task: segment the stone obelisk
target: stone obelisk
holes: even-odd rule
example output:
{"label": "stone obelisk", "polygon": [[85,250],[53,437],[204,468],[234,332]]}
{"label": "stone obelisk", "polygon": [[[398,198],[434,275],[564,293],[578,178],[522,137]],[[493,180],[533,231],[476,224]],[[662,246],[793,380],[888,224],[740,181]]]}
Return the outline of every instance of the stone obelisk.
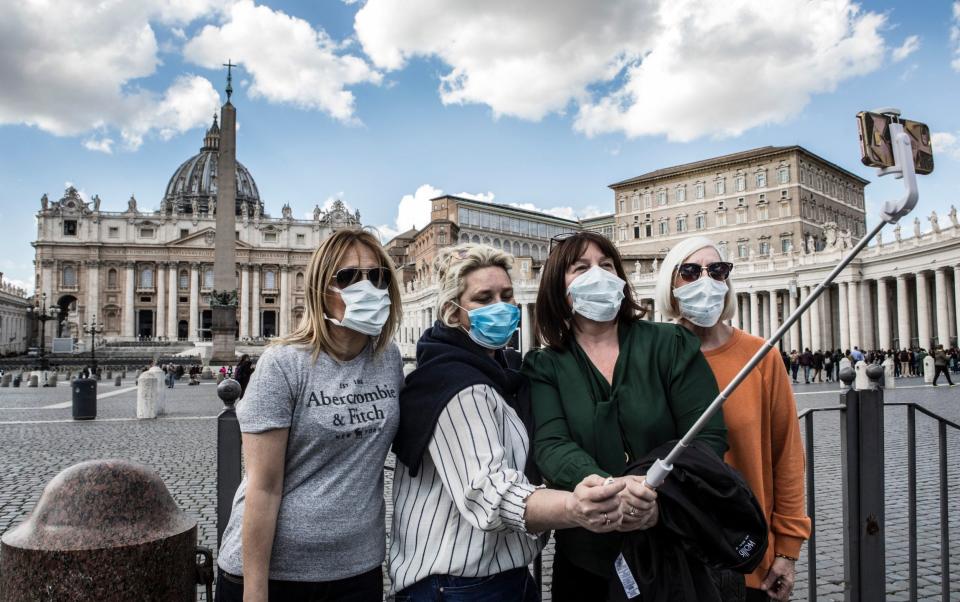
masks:
{"label": "stone obelisk", "polygon": [[236,111],[230,100],[232,92],[232,65],[229,60],[226,65],[228,72],[226,92],[227,100],[221,109],[221,128],[216,177],[217,184],[214,275],[214,292],[211,298],[212,320],[212,345],[211,364],[232,364],[236,361],[235,346],[237,299],[235,230],[236,224]]}

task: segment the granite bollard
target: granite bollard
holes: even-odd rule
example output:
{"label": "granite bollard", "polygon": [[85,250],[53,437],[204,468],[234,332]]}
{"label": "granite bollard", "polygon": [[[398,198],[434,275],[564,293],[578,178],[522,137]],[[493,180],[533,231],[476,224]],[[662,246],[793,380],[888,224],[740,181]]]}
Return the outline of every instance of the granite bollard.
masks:
{"label": "granite bollard", "polygon": [[93,460],[70,466],[47,484],[37,505],[25,522],[5,533],[0,541],[0,602],[19,602],[25,600],[67,600],[79,602],[109,600],[160,600],[183,601],[196,599],[197,565],[197,524],[179,509],[158,474],[148,467],[123,460]]}
{"label": "granite bollard", "polygon": [[51,387],[57,387],[58,372],[53,372],[49,375],[46,386]]}
{"label": "granite bollard", "polygon": [[12,381],[12,376],[9,372],[4,374],[0,380],[0,387],[9,387]]}
{"label": "granite bollard", "polygon": [[868,364],[863,360],[856,362],[854,367],[855,375],[855,390],[866,390],[870,388],[870,380],[867,374],[867,370]]}
{"label": "granite bollard", "polygon": [[927,355],[923,360],[922,364],[924,384],[932,384],[933,382],[935,371],[935,361],[932,355]]}
{"label": "granite bollard", "polygon": [[33,388],[34,388],[38,387],[39,383],[39,375],[37,374],[31,374],[29,378],[28,387]]}
{"label": "granite bollard", "polygon": [[890,389],[895,388],[895,360],[889,355],[881,364],[884,370],[884,389]]}
{"label": "granite bollard", "polygon": [[121,378],[118,374],[115,379],[115,386],[117,386],[117,387],[121,386]]}
{"label": "granite bollard", "polygon": [[155,366],[140,374],[138,378],[137,411],[137,419],[152,419],[163,413],[162,402],[162,389],[163,371],[159,367]]}

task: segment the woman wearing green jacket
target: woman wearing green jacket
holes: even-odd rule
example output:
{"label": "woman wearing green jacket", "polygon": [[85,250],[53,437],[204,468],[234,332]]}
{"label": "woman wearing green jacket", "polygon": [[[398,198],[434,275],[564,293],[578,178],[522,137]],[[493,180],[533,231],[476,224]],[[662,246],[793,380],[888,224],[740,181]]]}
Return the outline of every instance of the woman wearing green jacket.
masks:
{"label": "woman wearing green jacket", "polygon": [[[595,233],[580,232],[559,241],[545,263],[536,304],[537,335],[546,346],[527,355],[523,369],[529,378],[535,421],[534,451],[537,464],[549,486],[570,491],[589,473],[629,480],[621,495],[621,531],[644,529],[657,524],[656,494],[642,485],[642,477],[622,477],[626,468],[664,442],[681,437],[719,392],[713,374],[699,349],[699,341],[692,333],[675,325],[642,320],[643,310],[634,302],[618,251],[608,239]],[[557,531],[553,578],[553,600],[604,600],[612,582],[621,537],[619,533],[597,534],[576,528]],[[727,448],[726,433],[721,413],[716,414],[699,436],[722,457]]]}

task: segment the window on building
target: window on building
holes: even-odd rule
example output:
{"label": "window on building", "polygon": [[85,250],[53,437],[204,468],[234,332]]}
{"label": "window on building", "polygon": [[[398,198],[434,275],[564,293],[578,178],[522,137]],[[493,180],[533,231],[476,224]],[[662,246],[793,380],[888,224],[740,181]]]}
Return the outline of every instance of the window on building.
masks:
{"label": "window on building", "polygon": [[782,237],[781,240],[781,252],[786,253],[792,251],[792,239],[788,237]]}
{"label": "window on building", "polygon": [[278,239],[277,232],[263,232],[263,238],[264,242],[277,242]]}
{"label": "window on building", "polygon": [[140,284],[141,288],[154,288],[154,273],[152,267],[145,267],[141,270],[140,277]]}
{"label": "window on building", "polygon": [[180,229],[179,232],[179,238],[184,238],[188,236],[189,234],[189,229]]}
{"label": "window on building", "polygon": [[717,226],[726,226],[727,222],[726,211],[722,210],[717,212],[716,223]]}
{"label": "window on building", "polygon": [[652,237],[652,224],[649,223],[645,223],[643,229],[644,227],[644,235],[647,239],[648,238]]}
{"label": "window on building", "polygon": [[779,217],[782,218],[786,217],[790,217],[791,213],[790,202],[781,202],[779,209]]}
{"label": "window on building", "polygon": [[758,247],[759,255],[764,256],[768,256],[770,253],[770,245],[768,241],[760,241]]}
{"label": "window on building", "polygon": [[745,181],[746,179],[744,175],[740,174],[735,177],[735,188],[737,192],[741,192],[745,190]]}
{"label": "window on building", "polygon": [[705,186],[703,182],[697,182],[695,188],[695,195],[697,199],[703,199],[705,195]]}
{"label": "window on building", "polygon": [[204,272],[203,284],[204,288],[211,289],[214,287],[214,272],[212,268],[207,268]]}
{"label": "window on building", "polygon": [[300,291],[304,290],[304,274],[301,272],[297,272],[295,279],[295,284],[296,290]]}
{"label": "window on building", "polygon": [[107,277],[107,285],[108,289],[117,289],[117,270],[112,268],[108,270]]}
{"label": "window on building", "polygon": [[633,230],[634,234],[634,239],[636,239],[640,238],[640,227],[638,226],[634,226]]}
{"label": "window on building", "polygon": [[76,268],[71,265],[65,265],[62,270],[62,285],[65,287],[77,287],[77,275]]}
{"label": "window on building", "polygon": [[767,184],[766,181],[766,171],[760,171],[756,173],[756,188],[765,188]]}
{"label": "window on building", "polygon": [[749,248],[747,242],[738,242],[737,246],[738,252],[738,258],[742,259],[746,259],[749,255]]}
{"label": "window on building", "polygon": [[637,212],[640,208],[640,199],[637,195],[632,198],[632,210]]}
{"label": "window on building", "polygon": [[652,209],[652,197],[651,193],[647,192],[643,194],[643,209]]}
{"label": "window on building", "polygon": [[63,225],[63,236],[77,236],[77,220],[64,220]]}
{"label": "window on building", "polygon": [[736,212],[736,223],[741,224],[746,223],[747,219],[746,207],[739,207]]}
{"label": "window on building", "polygon": [[757,216],[758,220],[765,220],[769,219],[769,215],[768,206],[765,204],[760,204],[757,208]]}
{"label": "window on building", "polygon": [[446,237],[446,233],[445,231],[441,231],[438,235],[438,244],[443,245],[447,243]]}
{"label": "window on building", "polygon": [[152,227],[142,227],[140,230],[140,238],[154,238],[155,234],[155,229]]}
{"label": "window on building", "polygon": [[624,199],[620,199],[619,202],[619,211],[622,213],[626,212],[625,211],[625,203]]}
{"label": "window on building", "polygon": [[108,237],[111,238],[118,238],[119,236],[119,228],[117,227],[108,227]]}
{"label": "window on building", "polygon": [[738,197],[737,202],[737,206],[740,207],[744,207],[745,205],[745,198],[743,197]]}
{"label": "window on building", "polygon": [[778,180],[780,184],[785,184],[789,183],[790,179],[790,172],[789,167],[785,166],[781,166],[778,171]]}
{"label": "window on building", "polygon": [[299,245],[304,245],[305,243],[305,234],[299,233],[296,236],[296,243]]}
{"label": "window on building", "polygon": [[621,241],[625,241],[626,239],[626,227],[625,225],[621,225],[619,229],[619,240]]}
{"label": "window on building", "polygon": [[680,215],[676,217],[676,232],[678,233],[687,232],[687,223],[685,215]]}
{"label": "window on building", "polygon": [[765,203],[766,201],[766,194],[764,193],[760,193],[759,196],[759,202],[761,203]]}
{"label": "window on building", "polygon": [[661,220],[659,223],[659,235],[669,235],[669,222],[666,220]]}
{"label": "window on building", "polygon": [[178,277],[178,285],[179,289],[184,290],[189,289],[189,272],[186,270],[180,270]]}
{"label": "window on building", "polygon": [[667,200],[666,190],[660,190],[658,191],[657,192],[657,201],[658,205],[665,205]]}
{"label": "window on building", "polygon": [[681,186],[675,189],[675,200],[678,202],[682,202],[686,200],[685,195],[685,191],[686,191],[685,187]]}
{"label": "window on building", "polygon": [[720,178],[715,181],[715,191],[717,195],[721,195],[725,194],[725,183],[724,179]]}
{"label": "window on building", "polygon": [[701,230],[705,229],[706,225],[706,218],[705,214],[697,214],[695,217],[695,227],[697,230]]}
{"label": "window on building", "polygon": [[264,274],[264,288],[270,290],[276,290],[276,272],[273,270],[267,270]]}
{"label": "window on building", "polygon": [[464,207],[458,207],[458,223],[462,225],[467,225],[468,221],[468,210]]}

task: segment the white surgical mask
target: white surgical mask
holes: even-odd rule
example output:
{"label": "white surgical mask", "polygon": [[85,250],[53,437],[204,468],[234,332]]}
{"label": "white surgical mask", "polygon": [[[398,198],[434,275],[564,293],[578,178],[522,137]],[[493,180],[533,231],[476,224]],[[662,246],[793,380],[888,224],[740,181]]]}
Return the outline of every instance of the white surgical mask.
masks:
{"label": "white surgical mask", "polygon": [[624,297],[625,281],[614,274],[598,266],[594,266],[572,281],[567,290],[572,299],[572,309],[574,314],[579,314],[591,320],[599,322],[607,322],[613,320],[619,311]]}
{"label": "white surgical mask", "polygon": [[339,320],[325,316],[330,322],[370,336],[378,336],[387,320],[391,303],[388,289],[378,289],[368,280],[364,279],[342,289],[331,287],[331,289],[340,294],[345,304],[344,318]]}
{"label": "white surgical mask", "polygon": [[728,287],[726,283],[718,281],[708,276],[703,276],[696,281],[674,289],[673,293],[678,305],[681,316],[697,326],[706,328],[714,326],[718,321],[723,310]]}

